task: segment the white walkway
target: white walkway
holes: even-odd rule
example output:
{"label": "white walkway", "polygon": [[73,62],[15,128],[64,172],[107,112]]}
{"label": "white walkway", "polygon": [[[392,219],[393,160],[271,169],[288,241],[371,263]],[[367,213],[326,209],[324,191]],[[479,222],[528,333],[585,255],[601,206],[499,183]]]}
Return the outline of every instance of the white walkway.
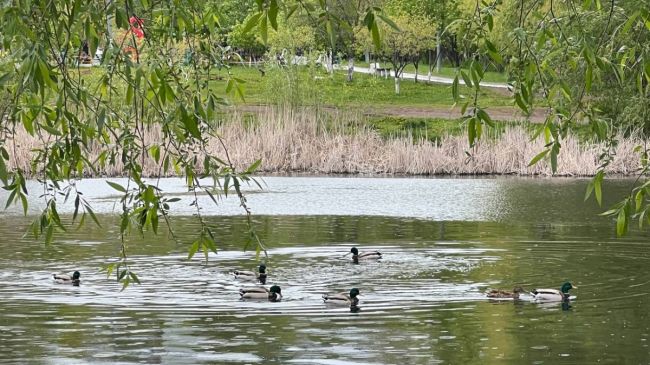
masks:
{"label": "white walkway", "polygon": [[[453,82],[453,78],[432,75],[430,80],[426,74],[418,74],[418,81],[451,85]],[[480,85],[486,87],[504,89],[508,89],[509,87],[506,83],[481,82]],[[375,72],[369,68],[365,67],[360,67],[354,66],[354,72],[366,74],[374,74]],[[415,73],[402,72],[402,80],[415,80]],[[334,65],[335,69],[342,70],[347,70],[347,65],[344,64],[340,65]],[[465,85],[464,81],[459,77],[459,84]],[[389,76],[394,78],[394,71],[391,71]]]}

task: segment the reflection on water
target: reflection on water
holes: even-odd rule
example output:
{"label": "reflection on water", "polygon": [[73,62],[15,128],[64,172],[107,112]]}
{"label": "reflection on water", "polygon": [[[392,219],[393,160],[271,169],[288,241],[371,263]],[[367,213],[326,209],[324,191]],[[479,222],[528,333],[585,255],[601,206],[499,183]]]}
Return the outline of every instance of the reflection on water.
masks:
{"label": "reflection on water", "polygon": [[[90,226],[70,233],[50,247],[21,236],[28,223],[21,217],[6,214],[0,225],[0,361],[18,363],[260,363],[325,364],[546,363],[650,363],[648,310],[650,287],[648,235],[637,231],[622,240],[615,239],[610,221],[594,215],[595,208],[574,203],[582,186],[569,179],[564,182],[508,179],[470,180],[448,180],[437,190],[442,197],[461,195],[440,193],[440,189],[466,190],[501,195],[462,203],[459,210],[468,209],[470,213],[449,212],[461,220],[406,218],[396,211],[392,218],[373,215],[374,202],[365,215],[285,215],[286,204],[278,207],[278,213],[256,217],[258,229],[269,245],[268,283],[282,286],[282,302],[240,301],[237,289],[254,284],[235,280],[232,270],[255,270],[254,252],[241,252],[245,223],[241,217],[214,216],[209,219],[219,239],[220,251],[206,264],[199,259],[186,260],[189,241],[178,244],[165,237],[131,236],[129,243],[133,266],[144,282],[120,293],[118,284],[97,271],[98,266],[115,256],[118,248],[116,217],[104,216],[104,228]],[[532,303],[526,295],[521,301],[485,299],[486,288],[558,287],[568,279],[579,286],[571,303]],[[354,286],[361,290],[361,312],[351,313],[349,308],[324,305],[322,293],[347,291]],[[357,194],[366,194],[365,189],[376,185],[386,202],[384,209],[398,209],[402,191],[390,196],[382,181],[392,184],[396,179],[358,179]],[[352,246],[382,252],[384,259],[354,265],[347,254]],[[81,270],[82,285],[77,287],[52,283],[51,272]],[[179,237],[192,237],[198,227],[192,217],[176,217],[174,227]],[[404,211],[412,212],[427,209],[431,217],[444,215],[437,209],[453,209],[454,201],[412,209],[405,205]],[[328,183],[309,187],[315,203],[322,191],[330,191],[341,179],[323,179]],[[544,194],[553,194],[557,205],[542,204]],[[286,186],[268,186],[278,192]],[[424,185],[437,181],[424,179]],[[486,211],[497,209],[492,217]],[[567,213],[565,206],[575,204]]]}

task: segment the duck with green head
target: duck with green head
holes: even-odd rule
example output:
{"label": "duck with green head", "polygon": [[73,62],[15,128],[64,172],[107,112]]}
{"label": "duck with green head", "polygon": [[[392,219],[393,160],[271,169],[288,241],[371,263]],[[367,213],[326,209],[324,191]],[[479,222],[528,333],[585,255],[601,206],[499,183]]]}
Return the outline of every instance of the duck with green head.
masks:
{"label": "duck with green head", "polygon": [[260,264],[258,268],[258,272],[250,271],[234,271],[233,274],[236,279],[248,281],[258,281],[262,284],[266,284],[267,277],[266,268],[266,264]]}
{"label": "duck with green head", "polygon": [[79,286],[80,282],[80,273],[79,271],[75,271],[72,275],[64,274],[53,274],[53,278],[57,284],[71,284],[75,286]]}
{"label": "duck with green head", "polygon": [[359,252],[359,251],[356,247],[352,247],[349,254],[350,254],[351,252],[352,256],[353,263],[358,264],[360,260],[377,260],[382,258],[382,254],[378,251],[363,252]]}
{"label": "duck with green head", "polygon": [[536,301],[564,301],[569,300],[570,297],[569,290],[573,289],[577,289],[577,286],[573,286],[570,282],[566,282],[561,286],[560,290],[554,289],[535,289],[531,291],[531,294]]}
{"label": "duck with green head", "polygon": [[274,285],[267,289],[263,287],[243,288],[240,289],[239,292],[242,299],[248,299],[267,300],[271,302],[279,302],[282,298],[281,289],[278,285]]}
{"label": "duck with green head", "polygon": [[353,287],[348,293],[344,292],[332,294],[325,294],[322,296],[324,303],[329,304],[340,305],[344,305],[352,307],[357,307],[359,303],[358,295],[360,294],[359,289]]}

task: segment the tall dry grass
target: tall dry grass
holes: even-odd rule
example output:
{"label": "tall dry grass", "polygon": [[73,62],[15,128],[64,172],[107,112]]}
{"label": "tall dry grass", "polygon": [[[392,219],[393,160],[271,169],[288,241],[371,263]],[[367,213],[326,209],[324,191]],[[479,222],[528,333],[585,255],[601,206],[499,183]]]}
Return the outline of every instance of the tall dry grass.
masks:
{"label": "tall dry grass", "polygon": [[[362,117],[357,115],[338,115],[305,109],[297,110],[268,108],[255,123],[247,122],[240,114],[231,114],[218,130],[236,167],[242,170],[258,158],[262,158],[261,172],[349,173],[429,175],[446,174],[492,174],[551,175],[550,164],[543,160],[531,167],[527,165],[535,155],[545,148],[542,138],[531,142],[529,133],[520,127],[509,127],[497,138],[482,141],[476,148],[469,150],[466,136],[447,136],[437,143],[425,140],[415,141],[411,138],[383,139],[374,131],[363,126]],[[581,145],[576,138],[570,137],[564,141],[558,161],[558,176],[589,176],[595,173],[599,163],[598,156],[603,151],[603,146],[596,144]],[[633,152],[634,146],[644,142],[635,138],[621,140],[615,151],[616,159],[608,166],[608,173],[625,175],[635,172],[639,165],[639,156]],[[16,142],[16,153],[9,162],[11,166],[29,170],[32,149],[41,147],[39,142],[25,133],[19,133],[14,140],[7,141],[9,151],[13,151],[13,143]],[[152,159],[146,157],[143,171],[145,175],[156,175],[160,169]],[[101,171],[103,176],[115,176],[123,173],[120,162]],[[211,139],[208,146],[209,152],[222,156],[224,152],[218,140]],[[160,131],[154,128],[147,131],[145,138],[148,142],[159,140]],[[96,158],[100,150],[90,151],[91,160]]]}

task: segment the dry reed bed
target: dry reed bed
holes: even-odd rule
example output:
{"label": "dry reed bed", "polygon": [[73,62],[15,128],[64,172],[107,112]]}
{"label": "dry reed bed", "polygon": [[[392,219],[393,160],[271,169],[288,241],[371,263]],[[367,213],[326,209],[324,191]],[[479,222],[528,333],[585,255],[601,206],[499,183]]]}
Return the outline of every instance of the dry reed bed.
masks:
{"label": "dry reed bed", "polygon": [[[466,136],[447,136],[438,143],[402,138],[383,139],[375,131],[360,127],[356,116],[323,116],[311,111],[270,110],[261,115],[256,124],[245,123],[240,115],[231,115],[231,120],[223,123],[219,130],[232,160],[238,169],[243,169],[258,158],[262,158],[261,172],[292,172],[352,174],[405,174],[409,175],[484,174],[551,175],[548,161],[541,161],[536,165],[528,167],[530,160],[545,147],[543,140],[530,141],[530,134],[520,127],[510,127],[498,138],[490,140],[484,139],[476,148],[469,150]],[[587,176],[595,174],[598,164],[598,156],[604,147],[596,144],[580,145],[576,138],[570,137],[564,141],[558,161],[558,176]],[[639,156],[633,152],[634,147],[643,142],[637,139],[622,139],[615,151],[617,156],[608,169],[609,173],[626,175],[635,172],[639,165]],[[29,170],[32,149],[40,147],[40,142],[21,132],[17,137],[16,155],[10,162],[10,166]],[[159,168],[152,159],[146,158],[143,170],[145,175],[158,175]],[[106,168],[101,174],[107,176],[123,175],[122,167],[119,163]],[[223,157],[223,150],[218,140],[212,138],[208,145],[208,151]],[[146,141],[159,141],[160,131],[154,128],[147,132]],[[98,154],[99,150],[91,150],[90,155],[93,160]],[[9,150],[13,150],[13,141],[7,141]]]}

